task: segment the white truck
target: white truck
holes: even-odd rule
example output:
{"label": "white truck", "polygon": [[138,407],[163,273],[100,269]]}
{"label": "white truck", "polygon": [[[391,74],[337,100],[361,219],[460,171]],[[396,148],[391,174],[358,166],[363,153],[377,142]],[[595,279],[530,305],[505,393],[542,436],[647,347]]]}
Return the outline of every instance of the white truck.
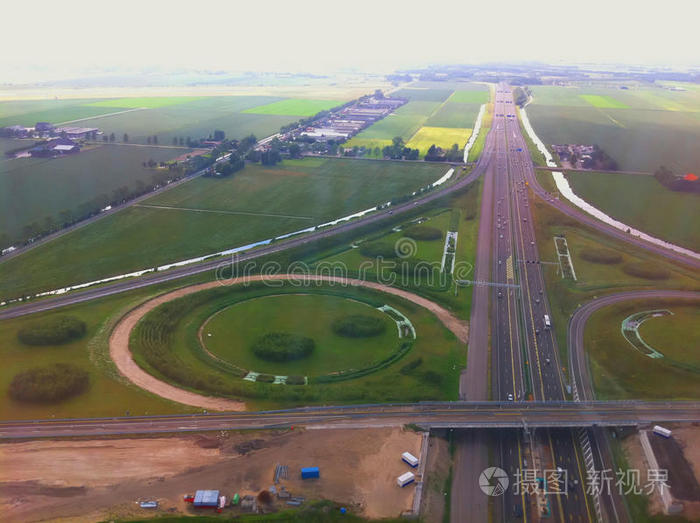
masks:
{"label": "white truck", "polygon": [[672,431],[661,426],[657,425],[653,427],[653,433],[663,437],[666,438],[670,438]]}
{"label": "white truck", "polygon": [[397,478],[397,485],[400,487],[404,487],[409,484],[415,481],[415,475],[411,472],[406,472]]}
{"label": "white truck", "polygon": [[544,322],[545,328],[549,329],[551,327],[551,323],[549,315],[545,314],[544,317]]}

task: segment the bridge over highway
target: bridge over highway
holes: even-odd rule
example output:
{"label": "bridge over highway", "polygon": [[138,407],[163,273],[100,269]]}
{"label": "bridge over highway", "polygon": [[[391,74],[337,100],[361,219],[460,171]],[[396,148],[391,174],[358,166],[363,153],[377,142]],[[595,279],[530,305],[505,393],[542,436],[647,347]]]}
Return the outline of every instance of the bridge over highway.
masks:
{"label": "bridge over highway", "polygon": [[700,422],[700,402],[589,401],[488,402],[455,401],[451,402],[425,402],[410,404],[384,404],[320,407],[309,407],[273,411],[101,418],[34,420],[23,420],[0,422],[0,439],[28,439],[50,437],[95,436],[223,430],[282,428],[301,426],[312,428],[351,428],[357,426],[401,426],[412,423],[425,428],[508,428],[628,426],[675,422]]}

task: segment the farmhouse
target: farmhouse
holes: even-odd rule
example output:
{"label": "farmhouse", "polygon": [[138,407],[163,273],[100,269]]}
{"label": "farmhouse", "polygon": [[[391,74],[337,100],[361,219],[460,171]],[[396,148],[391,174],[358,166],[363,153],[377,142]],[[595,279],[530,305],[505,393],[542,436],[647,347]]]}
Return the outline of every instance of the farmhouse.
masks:
{"label": "farmhouse", "polygon": [[70,139],[85,139],[94,134],[95,135],[99,133],[99,128],[69,127],[59,127],[54,130],[54,134],[60,135]]}
{"label": "farmhouse", "polygon": [[72,140],[65,138],[55,138],[37,146],[29,150],[30,155],[33,157],[52,157],[77,153],[80,151],[80,146]]}
{"label": "farmhouse", "polygon": [[36,132],[41,133],[49,132],[53,131],[54,127],[51,123],[45,122],[37,122],[34,128]]}

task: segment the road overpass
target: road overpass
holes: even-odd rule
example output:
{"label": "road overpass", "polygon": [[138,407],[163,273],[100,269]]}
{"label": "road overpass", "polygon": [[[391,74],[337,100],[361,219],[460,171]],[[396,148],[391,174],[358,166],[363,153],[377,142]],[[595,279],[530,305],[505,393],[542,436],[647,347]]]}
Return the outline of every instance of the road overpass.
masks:
{"label": "road overpass", "polygon": [[200,414],[71,419],[20,420],[0,422],[0,439],[29,439],[55,437],[93,437],[153,433],[284,428],[303,426],[309,428],[345,428],[415,424],[423,428],[447,429],[516,428],[620,426],[634,426],[655,423],[689,423],[700,422],[700,402],[589,401],[585,402],[482,402],[456,401],[452,402],[425,402],[409,404],[380,404],[324,407],[309,407],[271,411]]}

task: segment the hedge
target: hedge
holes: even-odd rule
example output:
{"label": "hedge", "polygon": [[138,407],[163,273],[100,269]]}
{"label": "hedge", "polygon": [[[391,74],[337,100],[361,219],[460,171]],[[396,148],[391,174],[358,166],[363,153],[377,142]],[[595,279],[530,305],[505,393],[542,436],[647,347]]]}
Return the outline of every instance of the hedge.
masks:
{"label": "hedge", "polygon": [[65,316],[66,317],[55,317],[32,323],[18,331],[18,337],[19,341],[27,345],[33,345],[37,346],[62,344],[82,337],[86,331],[86,326],[84,322],[78,318]]}
{"label": "hedge", "polygon": [[64,363],[58,363],[50,366],[33,368],[15,375],[9,387],[9,395],[15,400],[31,402],[56,402],[79,394],[85,391],[89,384],[89,376],[87,372],[76,366]]}
{"label": "hedge", "polygon": [[310,338],[294,334],[282,332],[273,332],[265,335],[255,341],[251,347],[254,354],[265,361],[284,362],[294,361],[306,357],[312,353],[315,345],[314,341]]}
{"label": "hedge", "polygon": [[370,337],[378,335],[385,331],[386,325],[382,318],[371,316],[358,314],[336,319],[332,324],[332,329],[336,335],[352,338],[357,338]]}

